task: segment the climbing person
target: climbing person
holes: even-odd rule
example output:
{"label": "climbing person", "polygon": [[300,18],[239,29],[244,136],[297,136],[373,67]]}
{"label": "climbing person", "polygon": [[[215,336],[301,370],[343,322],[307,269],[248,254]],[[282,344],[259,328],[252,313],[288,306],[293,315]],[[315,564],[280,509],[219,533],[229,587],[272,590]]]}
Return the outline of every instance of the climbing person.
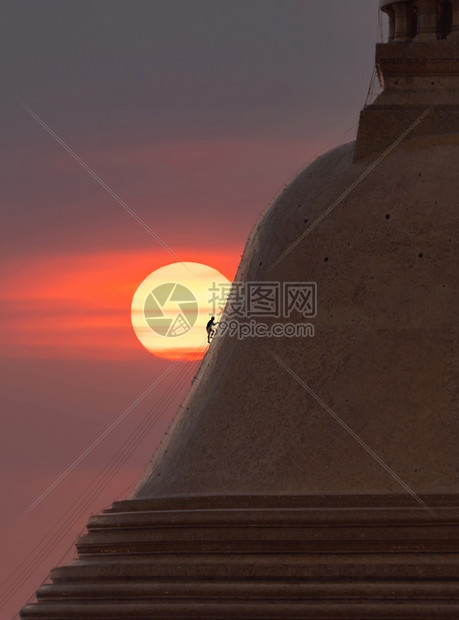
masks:
{"label": "climbing person", "polygon": [[215,333],[215,330],[212,328],[219,323],[214,321],[215,317],[213,315],[210,320],[208,322],[206,326],[207,335],[209,344]]}

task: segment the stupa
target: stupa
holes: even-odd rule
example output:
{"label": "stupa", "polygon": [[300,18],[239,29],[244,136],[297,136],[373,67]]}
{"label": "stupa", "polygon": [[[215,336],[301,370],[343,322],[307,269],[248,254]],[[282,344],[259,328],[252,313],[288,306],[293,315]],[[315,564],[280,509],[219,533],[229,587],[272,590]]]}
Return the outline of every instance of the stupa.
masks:
{"label": "stupa", "polygon": [[[362,111],[356,143],[346,144],[318,158],[285,188],[261,219],[249,239],[235,281],[285,286],[309,283],[318,300],[307,321],[314,325],[314,336],[234,338],[228,334],[215,339],[205,357],[193,386],[133,496],[88,520],[87,532],[77,542],[78,558],[51,571],[52,582],[39,588],[36,602],[21,609],[23,619],[290,619],[459,619],[459,424],[456,413],[457,263],[454,257],[459,197],[459,0],[391,0],[380,3],[390,22],[389,41],[377,45],[376,62],[384,92]],[[288,318],[264,317],[267,326],[302,323],[306,310],[294,301]]]}

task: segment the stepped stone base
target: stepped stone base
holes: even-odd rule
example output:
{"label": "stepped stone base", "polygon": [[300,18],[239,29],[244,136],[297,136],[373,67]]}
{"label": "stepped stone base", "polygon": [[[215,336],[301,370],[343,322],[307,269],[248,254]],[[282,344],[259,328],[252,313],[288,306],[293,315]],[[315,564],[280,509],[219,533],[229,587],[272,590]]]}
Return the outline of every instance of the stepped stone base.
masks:
{"label": "stepped stone base", "polygon": [[68,565],[56,568],[51,573],[52,583],[42,586],[37,593],[37,602],[23,608],[20,617],[38,619],[205,619],[347,619],[411,619],[459,619],[459,496],[423,496],[423,501],[434,511],[432,515],[408,496],[378,496],[304,497],[200,497],[127,500],[115,503],[111,508],[89,519],[88,532],[77,541],[78,558]]}

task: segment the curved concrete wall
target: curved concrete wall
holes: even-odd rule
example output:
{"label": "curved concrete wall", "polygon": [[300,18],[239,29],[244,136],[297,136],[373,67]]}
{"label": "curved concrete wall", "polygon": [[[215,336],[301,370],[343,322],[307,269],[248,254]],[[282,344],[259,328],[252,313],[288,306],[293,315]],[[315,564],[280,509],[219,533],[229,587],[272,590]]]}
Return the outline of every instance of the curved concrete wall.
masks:
{"label": "curved concrete wall", "polygon": [[249,281],[316,282],[318,287],[318,314],[314,320],[315,338],[254,338],[241,341],[228,337],[215,340],[203,362],[197,379],[172,428],[135,495],[141,497],[189,495],[324,494],[404,493],[403,489],[271,355],[276,353],[370,448],[417,493],[459,492],[458,424],[455,408],[454,346],[457,342],[457,264],[453,254],[453,233],[457,228],[459,135],[410,140],[390,155],[273,270],[269,266],[335,202],[366,168],[352,162],[353,144],[341,147],[316,160],[286,188],[261,220],[248,243],[236,279]]}

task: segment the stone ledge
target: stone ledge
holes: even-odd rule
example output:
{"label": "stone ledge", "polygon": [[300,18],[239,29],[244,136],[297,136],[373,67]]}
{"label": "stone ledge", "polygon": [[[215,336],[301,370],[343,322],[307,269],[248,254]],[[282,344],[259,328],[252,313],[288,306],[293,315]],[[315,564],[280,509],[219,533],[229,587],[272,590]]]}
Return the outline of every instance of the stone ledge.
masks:
{"label": "stone ledge", "polygon": [[426,618],[451,619],[459,617],[459,496],[431,495],[422,497],[436,515],[430,514],[408,496],[378,496],[304,497],[179,497],[116,502],[110,510],[91,518],[88,532],[78,543],[79,557],[73,563],[52,570],[52,583],[42,586],[37,594],[37,603],[28,605],[21,612],[22,618],[46,619],[57,618],[69,620],[107,618],[122,620],[136,618],[167,619],[203,618],[243,620],[251,618],[282,619],[399,619],[422,620]]}

